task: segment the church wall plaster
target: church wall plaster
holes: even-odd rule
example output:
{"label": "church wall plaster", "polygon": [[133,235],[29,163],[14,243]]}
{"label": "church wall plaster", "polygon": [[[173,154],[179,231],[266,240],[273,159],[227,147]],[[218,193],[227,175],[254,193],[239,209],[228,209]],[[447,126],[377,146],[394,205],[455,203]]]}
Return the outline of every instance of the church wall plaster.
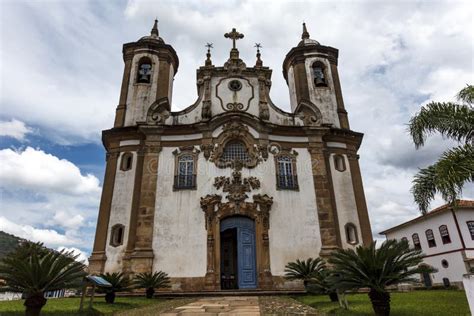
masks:
{"label": "church wall plaster", "polygon": [[342,246],[345,248],[354,248],[359,245],[352,245],[347,242],[346,236],[344,228],[347,223],[353,223],[357,228],[358,239],[361,244],[362,241],[361,230],[358,217],[353,185],[352,184],[351,172],[348,159],[346,155],[342,155],[344,158],[346,167],[344,171],[340,171],[336,170],[334,162],[334,154],[331,154],[329,160],[331,171],[338,217]]}
{"label": "church wall plaster", "polygon": [[270,140],[288,142],[308,142],[308,137],[301,137],[289,136],[273,135],[269,135],[268,138]]}
{"label": "church wall plaster", "polygon": [[274,202],[270,218],[270,228],[269,232],[270,240],[270,249],[271,271],[274,276],[283,276],[285,266],[288,262],[310,257],[318,257],[321,247],[319,224],[317,214],[316,200],[311,165],[311,158],[307,149],[303,148],[293,149],[298,153],[296,163],[296,168],[298,171],[298,177],[299,191],[276,190],[275,166],[272,154],[267,163],[262,189],[271,190],[270,192],[274,198]]}
{"label": "church wall plaster", "polygon": [[292,111],[293,112],[294,112],[298,104],[297,101],[296,89],[294,75],[294,68],[292,65],[289,69],[288,74],[288,82],[290,98],[290,103]]}
{"label": "church wall plaster", "polygon": [[[200,205],[200,197],[219,193],[213,185],[215,177],[227,177],[231,175],[232,168],[222,169],[204,158],[203,153],[199,153],[197,171],[197,186],[196,190],[173,191],[174,167],[174,157],[172,153],[177,147],[165,147],[160,154],[158,172],[159,187],[157,192],[153,244],[155,256],[153,269],[166,271],[173,277],[203,277],[206,273],[206,254],[207,248],[205,218]],[[252,194],[265,194],[274,197],[274,204],[271,211],[269,236],[271,269],[273,275],[283,275],[285,265],[290,261],[307,256],[308,249],[314,252],[314,257],[319,253],[320,245],[319,229],[315,201],[313,180],[310,166],[312,161],[307,150],[303,148],[295,149],[298,153],[297,166],[300,191],[294,191],[276,190],[275,167],[273,156],[251,169],[243,168],[242,177],[255,177],[260,180],[261,185],[259,189],[252,190]],[[301,200],[301,196],[308,197]],[[183,252],[188,255],[182,257]]]}
{"label": "church wall plaster", "polygon": [[[131,71],[131,74],[127,97],[127,103],[125,119],[125,126],[130,126],[134,125],[139,121],[145,121],[149,106],[156,100],[157,90],[157,84],[159,76],[159,60],[156,55],[147,53],[139,53],[133,56]],[[139,60],[143,57],[148,57],[152,62],[152,79],[150,84],[140,83],[136,83],[136,78]]]}
{"label": "church wall plaster", "polygon": [[[121,270],[122,266],[122,258],[128,241],[128,237],[132,199],[137,157],[135,151],[133,154],[132,169],[125,171],[120,170],[121,159],[124,153],[119,156],[114,187],[109,224],[108,230],[106,247],[107,259],[104,271],[107,272],[116,272]],[[110,245],[111,228],[116,224],[121,224],[125,226],[122,245],[115,247]]]}
{"label": "church wall plaster", "polygon": [[[335,93],[334,83],[329,60],[317,57],[308,57],[305,61],[305,66],[307,74],[308,84],[309,89],[310,101],[316,105],[322,115],[322,123],[332,124],[336,127],[340,127],[340,125],[337,113],[337,103]],[[316,88],[313,82],[312,70],[312,66],[315,61],[318,61],[324,64],[326,68],[327,83],[328,87]]]}

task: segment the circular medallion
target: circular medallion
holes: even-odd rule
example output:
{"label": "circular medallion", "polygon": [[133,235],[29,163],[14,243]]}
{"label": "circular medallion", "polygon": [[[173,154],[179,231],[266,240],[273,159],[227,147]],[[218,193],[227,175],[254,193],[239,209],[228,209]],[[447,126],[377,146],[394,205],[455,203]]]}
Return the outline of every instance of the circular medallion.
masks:
{"label": "circular medallion", "polygon": [[238,80],[233,80],[228,83],[228,88],[232,91],[237,91],[241,90],[242,86],[242,83]]}

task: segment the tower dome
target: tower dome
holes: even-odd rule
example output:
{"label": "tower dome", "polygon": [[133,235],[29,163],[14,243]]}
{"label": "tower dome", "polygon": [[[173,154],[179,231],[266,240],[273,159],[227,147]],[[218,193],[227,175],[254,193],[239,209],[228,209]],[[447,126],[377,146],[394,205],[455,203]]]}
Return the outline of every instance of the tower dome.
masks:
{"label": "tower dome", "polygon": [[141,38],[140,38],[138,42],[156,41],[164,44],[165,43],[163,39],[159,36],[158,24],[158,20],[156,18],[155,21],[150,33],[150,35],[144,36]]}

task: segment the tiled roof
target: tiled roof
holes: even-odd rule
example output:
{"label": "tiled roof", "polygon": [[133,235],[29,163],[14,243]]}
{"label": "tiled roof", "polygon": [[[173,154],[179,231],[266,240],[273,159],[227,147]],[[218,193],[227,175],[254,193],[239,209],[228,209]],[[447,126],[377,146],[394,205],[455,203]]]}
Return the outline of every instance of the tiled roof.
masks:
{"label": "tiled roof", "polygon": [[[449,204],[445,204],[432,210],[425,215],[422,215],[411,220],[380,232],[380,234],[382,234],[386,235],[387,233],[397,229],[419,221],[423,220],[428,217],[441,213],[448,210],[452,209],[452,206]],[[456,208],[474,208],[474,200],[459,200],[458,199]]]}

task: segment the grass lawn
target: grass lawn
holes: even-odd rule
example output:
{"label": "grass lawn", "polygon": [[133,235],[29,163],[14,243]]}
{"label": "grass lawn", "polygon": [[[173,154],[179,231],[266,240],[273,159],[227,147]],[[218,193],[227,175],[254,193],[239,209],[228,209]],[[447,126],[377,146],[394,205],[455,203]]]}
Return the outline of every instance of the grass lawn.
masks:
{"label": "grass lawn", "polygon": [[[418,315],[416,316],[448,315],[452,316],[457,315],[470,315],[468,304],[464,291],[452,290],[433,290],[429,291],[415,291],[404,293],[391,293],[391,316],[409,316]],[[352,294],[347,296],[349,306],[349,310],[340,309],[337,302],[330,302],[328,295],[312,295],[293,297],[298,301],[302,302],[330,315],[373,315],[372,307],[367,294]]]}
{"label": "grass lawn", "polygon": [[[94,299],[92,312],[85,312],[81,314],[78,311],[80,302],[80,298],[69,298],[49,299],[41,311],[41,315],[61,316],[76,315],[112,315],[116,312],[149,306],[151,303],[158,309],[168,305],[171,300],[159,299],[147,299],[143,297],[117,297],[114,304],[106,304],[103,297],[96,297]],[[24,315],[24,300],[17,300],[13,301],[4,301],[0,302],[0,316]],[[87,309],[88,305],[88,300],[85,300],[84,308]]]}

